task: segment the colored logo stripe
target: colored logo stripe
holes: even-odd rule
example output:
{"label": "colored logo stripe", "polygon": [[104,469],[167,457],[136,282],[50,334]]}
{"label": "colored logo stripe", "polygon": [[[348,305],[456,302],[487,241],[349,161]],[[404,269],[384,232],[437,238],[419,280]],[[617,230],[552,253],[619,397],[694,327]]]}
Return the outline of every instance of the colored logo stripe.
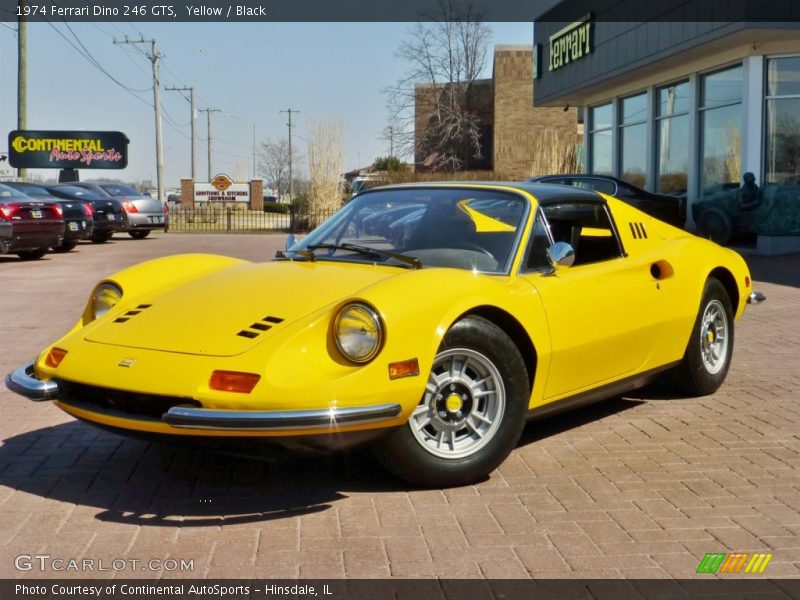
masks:
{"label": "colored logo stripe", "polygon": [[696,570],[697,573],[716,573],[726,555],[725,553],[707,553]]}
{"label": "colored logo stripe", "polygon": [[753,574],[759,573],[763,573],[774,555],[770,553],[733,553],[729,554],[723,553],[707,553],[701,561],[695,573],[704,573],[717,574],[715,573],[737,574],[741,572]]}
{"label": "colored logo stripe", "polygon": [[747,573],[763,573],[767,565],[773,556],[772,554],[758,553],[753,555],[744,572]]}

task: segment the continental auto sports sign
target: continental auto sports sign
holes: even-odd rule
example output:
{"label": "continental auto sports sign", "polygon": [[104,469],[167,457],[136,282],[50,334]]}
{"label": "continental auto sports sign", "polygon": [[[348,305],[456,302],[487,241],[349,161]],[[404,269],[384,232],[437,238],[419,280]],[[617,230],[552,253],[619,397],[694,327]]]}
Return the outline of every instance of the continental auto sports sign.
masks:
{"label": "continental auto sports sign", "polygon": [[124,133],[116,131],[97,132],[87,131],[49,131],[15,130],[10,133],[8,138],[9,150],[9,163],[15,168],[104,169],[121,169],[127,167],[127,147],[129,140]]}

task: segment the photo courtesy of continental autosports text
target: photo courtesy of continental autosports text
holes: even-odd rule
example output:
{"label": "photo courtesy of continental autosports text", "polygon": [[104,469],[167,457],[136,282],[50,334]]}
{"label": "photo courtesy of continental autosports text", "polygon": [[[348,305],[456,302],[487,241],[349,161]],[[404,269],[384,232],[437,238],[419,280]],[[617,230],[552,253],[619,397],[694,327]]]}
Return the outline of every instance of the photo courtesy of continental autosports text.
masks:
{"label": "photo courtesy of continental autosports text", "polygon": [[0,600],[259,600],[474,600],[532,598],[800,598],[800,34],[798,3],[664,0],[406,0],[398,3],[355,0],[0,0],[0,572]]}

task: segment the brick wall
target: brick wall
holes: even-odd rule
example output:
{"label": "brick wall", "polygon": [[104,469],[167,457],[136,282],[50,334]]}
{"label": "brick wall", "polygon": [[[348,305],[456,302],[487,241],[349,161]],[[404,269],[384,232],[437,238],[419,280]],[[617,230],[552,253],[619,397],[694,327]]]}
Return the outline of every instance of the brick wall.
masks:
{"label": "brick wall", "polygon": [[181,203],[184,208],[194,208],[195,203],[194,200],[194,180],[190,178],[185,179],[181,179],[181,190],[180,195],[181,199]]}
{"label": "brick wall", "polygon": [[560,107],[533,107],[532,46],[495,46],[493,71],[494,87],[494,169],[496,178],[518,180],[530,176],[536,145],[536,138],[547,131],[549,136],[556,135],[569,144],[580,143],[581,137],[578,133],[576,108],[572,107],[565,111]]}

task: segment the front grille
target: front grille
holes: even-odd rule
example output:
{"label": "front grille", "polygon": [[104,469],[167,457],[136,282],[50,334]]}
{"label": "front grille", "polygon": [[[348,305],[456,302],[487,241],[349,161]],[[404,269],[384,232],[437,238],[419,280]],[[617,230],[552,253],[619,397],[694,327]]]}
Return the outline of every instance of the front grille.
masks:
{"label": "front grille", "polygon": [[155,395],[124,391],[58,380],[59,392],[59,398],[64,403],[96,412],[126,417],[161,419],[161,416],[174,406],[193,407],[201,407],[200,403],[190,398]]}

